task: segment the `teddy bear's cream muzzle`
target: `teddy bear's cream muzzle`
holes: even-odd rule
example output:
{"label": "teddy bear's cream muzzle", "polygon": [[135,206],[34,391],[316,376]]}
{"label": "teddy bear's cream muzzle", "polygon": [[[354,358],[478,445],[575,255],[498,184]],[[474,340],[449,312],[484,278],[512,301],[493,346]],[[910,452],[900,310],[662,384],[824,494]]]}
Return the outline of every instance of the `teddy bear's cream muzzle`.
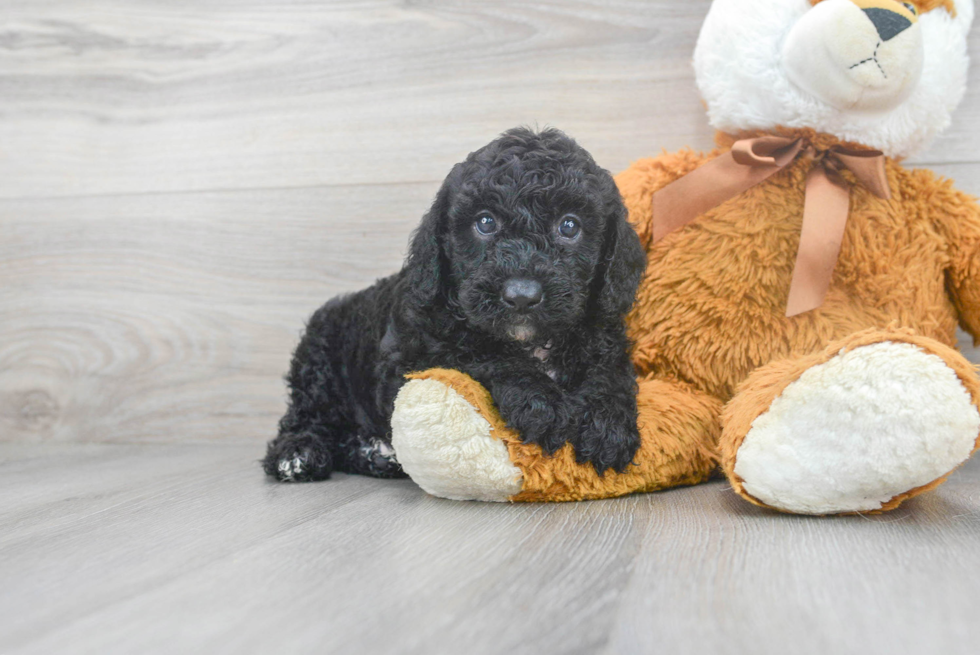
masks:
{"label": "teddy bear's cream muzzle", "polygon": [[782,64],[789,80],[804,91],[841,110],[886,111],[897,106],[907,98],[920,79],[924,55],[922,39],[916,11],[912,5],[890,0],[826,0],[814,6],[791,29],[783,45]]}

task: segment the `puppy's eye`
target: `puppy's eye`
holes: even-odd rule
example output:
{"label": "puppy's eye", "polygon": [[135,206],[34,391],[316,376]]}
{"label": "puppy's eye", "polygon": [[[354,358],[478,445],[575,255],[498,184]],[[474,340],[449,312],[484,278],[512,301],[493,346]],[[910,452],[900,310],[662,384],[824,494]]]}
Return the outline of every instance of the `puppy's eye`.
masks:
{"label": "puppy's eye", "polygon": [[577,218],[571,215],[565,215],[560,221],[558,225],[558,231],[560,236],[566,239],[574,239],[580,234],[581,228],[580,224]]}
{"label": "puppy's eye", "polygon": [[495,219],[490,214],[482,214],[477,217],[475,224],[477,231],[481,234],[487,236],[494,234],[498,231],[499,227]]}
{"label": "puppy's eye", "polygon": [[913,5],[912,4],[907,2],[902,3],[913,15],[917,15],[917,8]]}

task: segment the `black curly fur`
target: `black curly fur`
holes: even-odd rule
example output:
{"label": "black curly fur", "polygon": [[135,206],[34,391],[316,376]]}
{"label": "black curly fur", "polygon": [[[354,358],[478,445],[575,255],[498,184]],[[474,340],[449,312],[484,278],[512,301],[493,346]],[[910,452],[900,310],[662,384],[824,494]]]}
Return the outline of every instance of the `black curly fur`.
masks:
{"label": "black curly fur", "polygon": [[[331,300],[315,312],[294,355],[289,375],[290,405],[263,462],[266,473],[284,480],[325,480],[333,470],[385,477],[405,475],[390,451],[390,421],[395,396],[407,373],[435,367],[452,368],[469,374],[489,390],[507,424],[551,454],[570,441],[580,462],[591,462],[598,472],[626,469],[639,446],[634,376],[623,319],[632,303],[646,259],[638,239],[626,220],[626,210],[611,175],[596,165],[591,156],[561,131],[515,128],[455,165],[412,239],[409,256],[401,271],[362,291]],[[543,299],[523,312],[501,300],[503,283],[514,278],[537,280],[543,288]],[[578,217],[582,231],[573,241],[559,235],[558,225],[568,213]],[[490,237],[478,233],[475,218],[488,211],[500,229]]]}

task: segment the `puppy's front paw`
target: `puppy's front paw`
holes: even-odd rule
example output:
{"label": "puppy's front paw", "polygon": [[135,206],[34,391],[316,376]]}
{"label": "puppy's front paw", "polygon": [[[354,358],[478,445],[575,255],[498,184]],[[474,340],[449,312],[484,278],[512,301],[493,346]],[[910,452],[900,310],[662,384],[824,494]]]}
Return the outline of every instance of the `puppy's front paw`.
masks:
{"label": "puppy's front paw", "polygon": [[282,435],[270,443],[263,464],[263,468],[267,474],[284,482],[302,482],[322,480],[329,478],[333,465],[330,453],[316,442],[315,438],[305,435]]}
{"label": "puppy's front paw", "polygon": [[637,426],[635,410],[631,412],[628,408],[617,408],[613,405],[598,404],[586,411],[577,435],[573,439],[577,463],[591,463],[598,474],[603,475],[610,468],[621,474],[632,463],[640,445],[640,438]]}
{"label": "puppy's front paw", "polygon": [[493,397],[502,417],[510,428],[514,429],[520,434],[522,441],[539,445],[547,454],[553,454],[567,442],[569,420],[568,413],[560,390],[547,387],[506,385],[508,386],[495,386]]}
{"label": "puppy's front paw", "polygon": [[276,475],[280,481],[301,481],[308,475],[310,466],[308,465],[309,455],[307,454],[295,453],[292,458],[284,457],[277,462],[277,466]]}

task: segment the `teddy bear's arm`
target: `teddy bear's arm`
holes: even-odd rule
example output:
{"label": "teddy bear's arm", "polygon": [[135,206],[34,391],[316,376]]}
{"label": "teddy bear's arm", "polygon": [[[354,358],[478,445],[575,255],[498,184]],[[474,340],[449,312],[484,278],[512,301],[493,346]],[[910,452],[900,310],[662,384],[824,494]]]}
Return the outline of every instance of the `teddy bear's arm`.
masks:
{"label": "teddy bear's arm", "polygon": [[630,222],[636,230],[646,251],[652,246],[652,201],[654,193],[668,184],[694,170],[705,161],[714,157],[718,152],[704,154],[689,150],[682,150],[674,153],[666,153],[657,157],[638,160],[616,176],[616,181],[628,210]]}
{"label": "teddy bear's arm", "polygon": [[957,311],[961,327],[971,334],[976,342],[980,342],[980,207],[974,197],[956,189],[950,180],[936,179],[931,174],[919,178],[921,182],[929,182],[930,191],[922,195],[933,217],[933,223],[946,240],[950,259],[946,274],[948,291]]}

